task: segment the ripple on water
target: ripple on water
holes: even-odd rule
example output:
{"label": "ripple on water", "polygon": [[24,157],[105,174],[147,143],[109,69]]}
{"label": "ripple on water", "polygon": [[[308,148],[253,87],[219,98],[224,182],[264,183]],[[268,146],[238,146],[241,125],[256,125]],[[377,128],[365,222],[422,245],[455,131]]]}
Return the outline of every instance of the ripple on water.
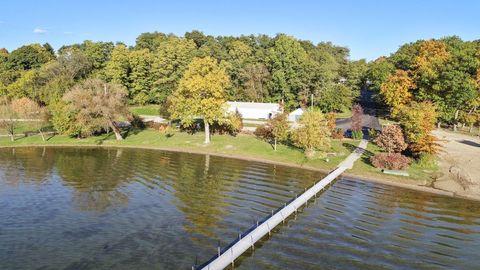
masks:
{"label": "ripple on water", "polygon": [[[215,253],[217,245],[225,246],[242,232],[302,191],[321,177],[318,172],[221,157],[136,149],[24,148],[0,150],[0,269],[189,269],[193,263],[205,260]],[[480,249],[480,205],[476,203],[426,194],[377,184],[360,182],[343,179],[338,181],[295,217],[275,229],[270,240],[261,242],[258,249],[240,258],[239,269],[473,269],[480,264],[478,253]]]}

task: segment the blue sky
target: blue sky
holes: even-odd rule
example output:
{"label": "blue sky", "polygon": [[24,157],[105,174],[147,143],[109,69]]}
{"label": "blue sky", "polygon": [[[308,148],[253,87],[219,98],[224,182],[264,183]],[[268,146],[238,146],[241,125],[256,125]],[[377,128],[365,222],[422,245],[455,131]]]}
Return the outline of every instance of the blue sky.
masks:
{"label": "blue sky", "polygon": [[45,0],[41,1],[27,0],[4,0],[1,5],[0,14],[0,46],[11,50],[25,44],[36,42],[48,42],[57,48],[65,44],[77,43],[86,39],[98,41],[122,41],[130,45],[134,44],[136,37],[142,32],[157,31],[182,35],[187,31],[197,29],[212,35],[269,34],[284,33],[315,42],[328,41],[351,48],[351,59],[365,58],[369,60],[394,52],[402,44],[420,39],[435,38],[451,35],[457,35],[466,40],[480,39],[480,1],[440,0],[405,0],[391,1],[387,0],[303,1],[299,0],[253,1],[247,0],[227,1],[205,1],[103,0],[61,1]]}

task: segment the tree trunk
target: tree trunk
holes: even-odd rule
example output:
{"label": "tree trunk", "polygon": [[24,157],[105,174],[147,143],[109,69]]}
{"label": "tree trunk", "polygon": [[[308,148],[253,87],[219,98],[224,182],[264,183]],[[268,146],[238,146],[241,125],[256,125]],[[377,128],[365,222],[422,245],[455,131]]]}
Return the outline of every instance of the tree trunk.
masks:
{"label": "tree trunk", "polygon": [[39,128],[39,132],[42,138],[43,142],[45,142],[45,138],[41,128]]}
{"label": "tree trunk", "polygon": [[123,137],[121,135],[120,130],[115,124],[113,121],[110,121],[109,124],[113,131],[115,135],[117,141],[118,140],[123,140]]}
{"label": "tree trunk", "polygon": [[277,140],[275,137],[274,142],[274,151],[278,150],[277,149]]}
{"label": "tree trunk", "polygon": [[469,129],[469,133],[472,133],[473,131],[473,124],[470,124]]}
{"label": "tree trunk", "polygon": [[437,128],[440,129],[441,127],[441,122],[439,122],[441,121],[437,122]]}
{"label": "tree trunk", "polygon": [[15,140],[15,128],[13,127],[9,127],[9,129],[8,133],[10,133],[10,141],[14,142]]}
{"label": "tree trunk", "polygon": [[458,119],[459,110],[457,110],[455,111],[454,120],[454,130],[456,133],[458,124],[457,118]]}
{"label": "tree trunk", "polygon": [[210,143],[210,127],[208,122],[204,120],[205,132],[205,142],[203,143],[208,144]]}

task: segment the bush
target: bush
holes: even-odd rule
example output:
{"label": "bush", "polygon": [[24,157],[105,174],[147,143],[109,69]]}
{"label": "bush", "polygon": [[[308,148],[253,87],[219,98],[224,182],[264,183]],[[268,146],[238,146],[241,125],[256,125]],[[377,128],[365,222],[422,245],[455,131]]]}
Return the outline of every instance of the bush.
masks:
{"label": "bush", "polygon": [[360,140],[363,139],[363,134],[362,130],[358,130],[360,131],[352,131],[352,139],[356,140]]}
{"label": "bush", "polygon": [[368,137],[370,140],[374,140],[378,137],[378,133],[376,129],[372,128],[369,128],[368,131]]}
{"label": "bush", "polygon": [[265,125],[260,125],[262,126],[259,126],[255,129],[254,134],[257,137],[263,140],[270,141],[272,138],[273,137],[271,128],[269,126]]}
{"label": "bush", "polygon": [[408,168],[411,162],[411,159],[399,153],[379,153],[377,154],[371,158],[371,162],[375,168],[387,169],[402,170]]}
{"label": "bush", "polygon": [[336,114],[334,112],[330,112],[326,114],[327,124],[327,125],[331,132],[333,138],[333,135],[336,131]]}
{"label": "bush", "polygon": [[132,114],[129,120],[133,128],[143,129],[147,126],[145,124],[139,116],[135,114]]}
{"label": "bush", "polygon": [[237,110],[235,113],[231,113],[227,115],[226,119],[225,119],[221,121],[214,122],[212,125],[212,131],[213,133],[224,134],[228,134],[234,136],[235,136],[242,130],[243,126],[242,116]]}
{"label": "bush", "polygon": [[333,131],[332,136],[332,138],[335,139],[340,139],[340,140],[344,138],[344,130],[341,128],[337,128]]}
{"label": "bush", "polygon": [[390,153],[398,153],[404,151],[408,145],[405,141],[404,135],[401,127],[397,125],[385,125],[381,133],[374,141],[379,147]]}

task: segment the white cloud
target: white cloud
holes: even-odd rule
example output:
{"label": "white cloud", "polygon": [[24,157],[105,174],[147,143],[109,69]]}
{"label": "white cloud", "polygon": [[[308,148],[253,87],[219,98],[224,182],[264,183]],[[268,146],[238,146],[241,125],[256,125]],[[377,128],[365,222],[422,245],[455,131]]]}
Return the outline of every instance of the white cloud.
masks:
{"label": "white cloud", "polygon": [[43,28],[38,27],[34,29],[33,32],[34,33],[39,34],[43,34],[48,33],[48,30]]}
{"label": "white cloud", "polygon": [[64,32],[63,33],[63,34],[67,35],[71,35],[74,33],[70,31],[66,31]]}

